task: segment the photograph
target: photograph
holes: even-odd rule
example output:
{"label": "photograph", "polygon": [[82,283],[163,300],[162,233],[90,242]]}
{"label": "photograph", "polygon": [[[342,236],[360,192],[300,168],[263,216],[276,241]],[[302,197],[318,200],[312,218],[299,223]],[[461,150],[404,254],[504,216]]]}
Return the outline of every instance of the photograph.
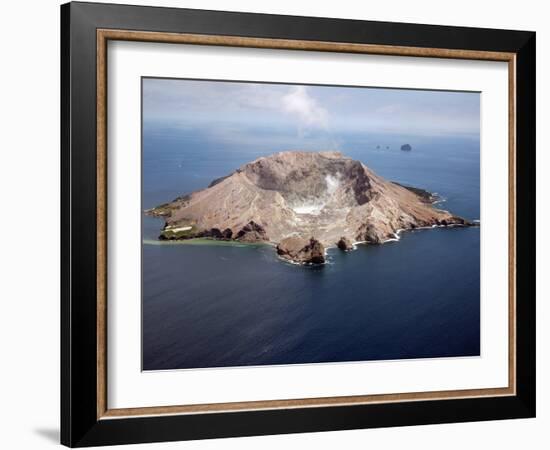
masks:
{"label": "photograph", "polygon": [[[24,308],[8,317],[31,317],[33,330],[54,326],[53,342],[44,332],[29,334],[25,348],[10,346],[27,361],[16,376],[56,363],[37,386],[55,385],[42,418],[15,394],[7,410],[33,425],[36,441],[48,439],[72,448],[130,444],[182,446],[181,440],[251,447],[281,448],[281,438],[291,447],[335,448],[363,441],[392,448],[440,448],[451,443],[466,449],[488,440],[506,450],[523,446],[522,436],[536,437],[542,430],[538,387],[537,256],[545,254],[537,237],[537,77],[537,47],[543,15],[517,7],[506,12],[453,10],[415,4],[415,14],[380,3],[380,11],[337,3],[324,11],[286,2],[261,7],[253,1],[231,10],[196,3],[151,6],[70,1],[57,8],[57,22],[40,8],[31,18],[44,22],[30,35],[28,48],[15,47],[23,68],[14,72],[23,84],[3,83],[14,98],[13,116],[23,119],[6,154],[22,159],[22,172],[5,165],[16,179],[56,179],[60,210],[45,226],[58,223],[59,264],[53,264],[50,250],[42,251],[40,270],[28,271],[28,252],[21,252],[22,239],[8,240],[23,260],[22,279],[14,278],[13,298],[20,299],[22,288],[33,287],[38,309],[29,315],[29,301],[7,302]],[[45,218],[52,214],[52,192],[36,192],[37,183],[10,183],[6,192],[31,200]],[[60,70],[36,78],[37,61],[50,58],[43,47],[47,35],[54,44]],[[35,111],[21,98],[36,98],[60,94],[57,102],[48,100],[29,131],[27,116]],[[59,308],[41,301],[46,281],[58,283]],[[48,132],[59,139],[60,157],[44,152]],[[17,425],[12,433],[14,442],[28,442]],[[33,159],[21,147],[39,149]],[[12,320],[17,335],[22,320]],[[59,107],[58,125],[51,108]],[[45,349],[59,348],[57,358]]]}
{"label": "photograph", "polygon": [[394,361],[427,358],[480,358],[480,106],[480,92],[259,82],[141,77],[142,371],[278,365]]}

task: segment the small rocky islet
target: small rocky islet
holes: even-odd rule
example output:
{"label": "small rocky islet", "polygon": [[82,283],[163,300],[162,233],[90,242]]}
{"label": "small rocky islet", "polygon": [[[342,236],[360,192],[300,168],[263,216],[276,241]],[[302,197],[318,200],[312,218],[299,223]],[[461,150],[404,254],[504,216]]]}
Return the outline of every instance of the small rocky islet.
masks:
{"label": "small rocky islet", "polygon": [[310,152],[292,151],[266,156],[244,165],[229,175],[214,180],[207,188],[179,197],[172,201],[146,211],[151,216],[163,218],[166,222],[159,236],[159,240],[181,240],[201,238],[249,243],[267,243],[275,245],[278,256],[296,264],[322,264],[326,260],[326,247],[336,247],[344,251],[351,251],[356,243],[379,244],[396,239],[401,231],[440,226],[473,226],[478,224],[433,206],[438,197],[425,190],[385,180],[365,165],[338,152]]}

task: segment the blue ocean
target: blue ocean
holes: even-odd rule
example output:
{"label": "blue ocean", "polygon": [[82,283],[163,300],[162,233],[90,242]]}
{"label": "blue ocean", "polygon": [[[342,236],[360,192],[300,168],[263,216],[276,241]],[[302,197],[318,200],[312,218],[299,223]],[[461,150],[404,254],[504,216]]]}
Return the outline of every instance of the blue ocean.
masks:
{"label": "blue ocean", "polygon": [[[480,228],[441,228],[403,232],[399,241],[377,246],[361,246],[348,254],[329,248],[328,263],[322,266],[298,266],[285,263],[277,257],[273,248],[265,245],[162,243],[157,240],[164,221],[143,215],[142,341],[144,370],[180,369],[217,367],[475,356],[480,354]],[[295,137],[269,130],[257,130],[250,136],[231,133],[222,135],[206,131],[156,127],[143,129],[142,206],[144,210],[205,187],[214,179],[229,174],[240,166],[259,157],[286,150],[337,150],[364,163],[386,179],[438,193],[443,201],[437,206],[469,219],[480,219],[480,147],[478,137],[341,134],[322,143],[309,136]],[[413,147],[411,152],[400,151],[400,146],[407,143]]]}

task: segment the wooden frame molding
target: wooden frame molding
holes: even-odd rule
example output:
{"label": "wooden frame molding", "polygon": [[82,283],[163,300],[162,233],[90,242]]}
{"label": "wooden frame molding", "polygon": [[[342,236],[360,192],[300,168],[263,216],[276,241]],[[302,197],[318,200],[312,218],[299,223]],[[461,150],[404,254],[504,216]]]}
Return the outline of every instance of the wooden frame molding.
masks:
{"label": "wooden frame molding", "polygon": [[[516,170],[516,53],[504,52],[397,46],[277,39],[271,39],[199,34],[168,33],[106,29],[97,29],[97,236],[97,418],[102,420],[136,416],[170,415],[245,411],[367,404],[507,396],[516,395]],[[389,394],[241,402],[116,409],[109,409],[107,401],[107,257],[107,102],[107,42],[110,40],[190,44],[312,51],[374,54],[416,57],[428,57],[499,61],[508,62],[509,80],[509,228],[508,240],[509,253],[509,387],[499,388]]]}

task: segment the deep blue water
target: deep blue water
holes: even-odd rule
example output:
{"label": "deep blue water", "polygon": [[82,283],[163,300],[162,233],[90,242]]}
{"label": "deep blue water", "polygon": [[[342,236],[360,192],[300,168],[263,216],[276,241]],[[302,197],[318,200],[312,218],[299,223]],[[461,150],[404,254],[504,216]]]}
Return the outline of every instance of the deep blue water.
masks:
{"label": "deep blue water", "polygon": [[[163,221],[143,216],[143,370],[436,357],[474,356],[480,353],[480,305],[479,228],[433,229],[402,233],[400,241],[377,246],[361,246],[351,254],[329,249],[329,263],[321,267],[301,267],[282,262],[268,246],[231,246],[172,244],[158,245],[147,243],[158,236]],[[221,138],[202,132],[145,129],[143,144],[143,184],[142,201],[144,209],[169,201],[182,194],[206,187],[212,179],[228,174],[239,166],[260,156],[291,149],[311,150],[330,149],[329,142],[322,148],[316,140],[273,134]],[[362,161],[385,178],[440,193],[445,200],[440,207],[470,219],[479,219],[479,143],[478,138],[344,135],[337,138],[338,149],[347,155]],[[410,142],[413,152],[399,151],[399,145]]]}

